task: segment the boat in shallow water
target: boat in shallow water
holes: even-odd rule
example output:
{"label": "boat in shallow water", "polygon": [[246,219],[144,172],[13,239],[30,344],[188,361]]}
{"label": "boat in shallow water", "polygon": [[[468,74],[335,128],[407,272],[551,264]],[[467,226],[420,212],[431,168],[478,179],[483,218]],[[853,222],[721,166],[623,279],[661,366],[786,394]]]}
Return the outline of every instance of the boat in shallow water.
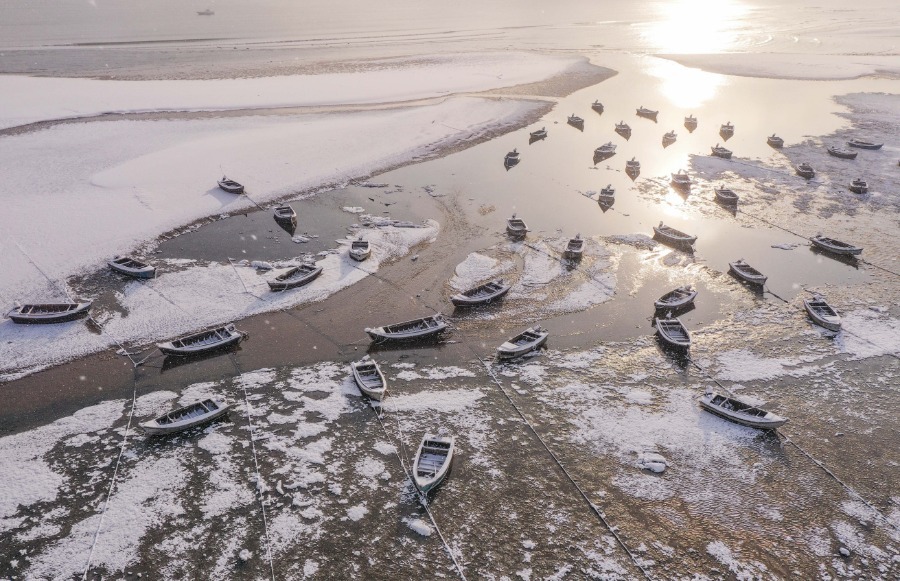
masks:
{"label": "boat in shallow water", "polygon": [[813,245],[818,248],[836,254],[851,255],[855,256],[861,254],[862,248],[818,234],[810,239]]}
{"label": "boat in shallow water", "polygon": [[602,113],[604,112],[604,108],[603,104],[598,101],[600,100],[595,100],[591,105],[592,110],[593,110],[598,113]]}
{"label": "boat in shallow water", "polygon": [[351,363],[351,367],[354,379],[361,392],[370,398],[379,401],[381,401],[385,395],[387,387],[387,382],[380,368],[376,362],[367,356],[358,362]]}
{"label": "boat in shallow water", "polygon": [[598,195],[598,202],[602,205],[612,205],[615,201],[615,189],[609,183],[607,186],[601,189]]}
{"label": "boat in shallow water", "polygon": [[731,159],[732,155],[732,151],[718,144],[717,144],[711,148],[712,155],[725,159]]}
{"label": "boat in shallow water", "polygon": [[739,199],[738,195],[732,190],[723,186],[718,188],[714,188],[715,196],[717,201],[723,204],[728,204],[733,205],[738,203]]}
{"label": "boat in shallow water", "polygon": [[816,297],[812,299],[807,299],[803,301],[805,309],[815,323],[829,330],[837,332],[841,329],[841,317],[822,297]]}
{"label": "boat in shallow water", "polygon": [[89,301],[87,302],[47,303],[35,303],[22,305],[10,311],[7,315],[14,323],[23,324],[49,324],[67,322],[87,315],[93,303]]}
{"label": "boat in shallow water", "polygon": [[615,154],[616,150],[616,145],[611,142],[606,143],[598,147],[594,150],[594,155],[600,157],[609,157]]}
{"label": "boat in shallow water", "polygon": [[507,222],[506,230],[509,235],[514,238],[522,238],[526,236],[528,229],[526,224],[523,220],[516,218],[516,214],[513,214],[511,218]]}
{"label": "boat in shallow water", "polygon": [[697,237],[685,233],[672,227],[664,225],[661,221],[658,226],[653,227],[655,234],[662,242],[679,246],[691,246],[697,239]]}
{"label": "boat in shallow water", "polygon": [[734,126],[729,122],[720,126],[720,133],[723,137],[727,136],[730,137],[734,132]]}
{"label": "boat in shallow water", "polygon": [[486,304],[499,299],[506,295],[512,286],[506,283],[501,279],[497,279],[480,285],[452,296],[451,301],[456,307],[468,307]]}
{"label": "boat in shallow water", "polygon": [[584,119],[573,114],[567,118],[567,123],[576,127],[582,127],[584,123]]}
{"label": "boat in shallow water", "polygon": [[758,285],[764,285],[767,279],[767,277],[748,264],[742,258],[737,261],[729,263],[730,271],[736,275],[739,278],[747,282]]}
{"label": "boat in shallow water", "polygon": [[172,411],[152,420],[140,424],[141,428],[149,435],[166,435],[176,433],[208,423],[226,414],[230,406],[218,399],[210,398]]}
{"label": "boat in shallow water", "polygon": [[497,358],[501,360],[519,357],[541,347],[546,341],[550,333],[539,326],[535,326],[527,329],[516,336],[500,345],[497,349]]}
{"label": "boat in shallow water", "polygon": [[426,433],[416,453],[413,463],[413,481],[418,490],[426,495],[440,485],[447,475],[451,466],[455,449],[455,436],[440,436]]}
{"label": "boat in shallow water", "polygon": [[689,347],[691,343],[690,333],[678,318],[662,318],[656,317],[655,322],[657,333],[661,340],[674,347],[685,348]]}
{"label": "boat in shallow water", "polygon": [[543,139],[547,137],[548,133],[545,127],[540,128],[542,129],[530,132],[530,138],[534,140]]}
{"label": "boat in shallow water", "polygon": [[366,328],[365,331],[376,343],[412,341],[432,338],[444,332],[448,326],[442,315],[438,314],[400,323],[374,328]]}
{"label": "boat in shallow water", "polygon": [[656,301],[654,305],[657,310],[679,310],[692,304],[698,293],[690,284],[677,288],[665,294]]}
{"label": "boat in shallow water", "polygon": [[683,170],[679,170],[678,172],[671,174],[671,181],[672,185],[680,189],[685,190],[689,190],[692,184],[690,176]]}
{"label": "boat in shallow water", "polygon": [[712,392],[708,392],[698,399],[702,408],[714,414],[736,423],[747,426],[762,429],[775,429],[785,424],[787,419],[759,408],[735,398],[731,398],[724,395]]}
{"label": "boat in shallow water", "polygon": [[297,214],[293,208],[289,205],[280,205],[275,207],[273,213],[276,220],[284,222],[292,222],[296,221]]}
{"label": "boat in shallow water", "polygon": [[692,115],[690,115],[684,119],[684,125],[687,130],[691,132],[697,128],[698,124],[697,118]]}
{"label": "boat in shallow water", "polygon": [[244,335],[234,327],[233,323],[216,328],[187,335],[171,341],[157,344],[161,352],[167,355],[184,356],[197,355],[229,347],[240,342]]}
{"label": "boat in shallow water", "polygon": [[615,132],[626,138],[630,137],[632,131],[629,125],[623,121],[615,124]]}
{"label": "boat in shallow water", "polygon": [[775,148],[782,148],[784,144],[783,138],[779,137],[775,134],[771,134],[773,135],[767,137],[767,144]]}
{"label": "boat in shallow water", "polygon": [[658,110],[653,110],[640,106],[636,111],[636,115],[642,117],[655,121],[657,120]]}

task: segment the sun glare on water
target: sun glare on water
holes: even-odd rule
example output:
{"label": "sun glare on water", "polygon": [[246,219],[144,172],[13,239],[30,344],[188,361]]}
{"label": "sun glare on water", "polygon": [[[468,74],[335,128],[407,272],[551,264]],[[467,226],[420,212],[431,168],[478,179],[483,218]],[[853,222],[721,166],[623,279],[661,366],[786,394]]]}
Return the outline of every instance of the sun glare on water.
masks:
{"label": "sun glare on water", "polygon": [[642,33],[643,40],[659,53],[674,54],[712,54],[725,52],[736,47],[741,23],[752,9],[748,4],[735,0],[677,0],[658,3],[659,18],[646,24]]}

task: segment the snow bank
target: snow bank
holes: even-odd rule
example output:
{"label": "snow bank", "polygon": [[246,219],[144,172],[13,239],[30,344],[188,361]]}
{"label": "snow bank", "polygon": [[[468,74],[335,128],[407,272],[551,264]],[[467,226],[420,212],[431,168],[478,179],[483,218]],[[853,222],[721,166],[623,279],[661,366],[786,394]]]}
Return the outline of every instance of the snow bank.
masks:
{"label": "snow bank", "polygon": [[456,267],[455,273],[450,282],[451,287],[457,290],[467,290],[512,268],[514,264],[510,261],[501,262],[496,259],[477,252],[469,253],[467,258]]}
{"label": "snow bank", "polygon": [[419,412],[427,410],[439,411],[445,413],[458,412],[475,405],[477,401],[484,397],[484,393],[479,389],[470,390],[464,389],[436,391],[423,391],[415,394],[403,395],[395,395],[387,398],[383,404],[385,411],[390,412]]}
{"label": "snow bank", "polygon": [[857,359],[880,356],[889,354],[900,355],[900,321],[873,310],[856,310],[842,315],[842,330],[835,339],[835,344],[842,353],[847,353]]}
{"label": "snow bank", "polygon": [[420,535],[427,537],[432,535],[433,531],[432,527],[426,522],[420,519],[404,519],[403,522],[405,522],[409,528]]}
{"label": "snow bank", "polygon": [[789,79],[822,80],[839,80],[886,74],[895,76],[900,74],[900,64],[895,56],[867,55],[835,55],[744,53],[718,54],[657,55],[688,67],[697,68],[710,72],[735,76]]}

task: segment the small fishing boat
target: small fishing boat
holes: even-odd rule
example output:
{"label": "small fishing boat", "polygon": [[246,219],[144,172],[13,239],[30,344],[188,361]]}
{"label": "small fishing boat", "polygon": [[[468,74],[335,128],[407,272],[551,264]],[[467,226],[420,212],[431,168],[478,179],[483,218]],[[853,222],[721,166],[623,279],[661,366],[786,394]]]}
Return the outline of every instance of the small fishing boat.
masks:
{"label": "small fishing boat", "polygon": [[806,310],[815,323],[827,329],[836,332],[841,330],[841,318],[837,312],[821,297],[818,296],[812,299],[805,299],[803,302]]}
{"label": "small fishing boat", "polygon": [[690,115],[684,119],[684,125],[687,130],[691,132],[697,128],[698,123],[697,118],[692,115]]}
{"label": "small fishing boat", "polygon": [[112,270],[136,278],[154,278],[156,274],[156,268],[148,264],[128,256],[116,256],[114,259],[109,261],[108,264]]}
{"label": "small fishing boat", "polygon": [[239,343],[244,335],[235,328],[234,324],[228,324],[213,329],[187,335],[171,341],[156,344],[160,351],[166,355],[189,356],[201,354],[225,348]]}
{"label": "small fishing boat", "polygon": [[591,105],[592,110],[593,110],[598,113],[602,113],[604,112],[604,108],[603,104],[598,101],[600,100],[595,100]]}
{"label": "small fishing boat", "polygon": [[506,230],[509,235],[514,238],[521,238],[526,236],[528,229],[526,224],[523,220],[516,218],[516,214],[513,214],[511,218],[507,222]]}
{"label": "small fishing boat", "polygon": [[692,236],[669,226],[665,226],[661,221],[658,226],[654,226],[653,229],[656,237],[660,238],[662,242],[680,246],[689,246],[695,242],[697,238],[696,236]]}
{"label": "small fishing boat", "polygon": [[867,193],[868,189],[868,185],[866,181],[860,178],[851,181],[849,187],[850,191],[859,194],[863,194]]}
{"label": "small fishing boat", "polygon": [[518,335],[500,345],[497,349],[497,358],[501,360],[516,358],[535,350],[542,346],[546,341],[550,333],[539,326],[535,326],[527,329]]}
{"label": "small fishing boat", "polygon": [[626,161],[626,172],[630,174],[640,174],[641,164],[633,156],[632,160]]}
{"label": "small fishing boat", "polygon": [[444,332],[448,326],[442,315],[438,314],[400,323],[374,328],[366,328],[365,331],[376,343],[391,342],[414,341],[434,337]]}
{"label": "small fishing boat", "polygon": [[581,238],[580,234],[575,235],[577,236],[568,241],[564,254],[564,258],[575,259],[580,259],[583,255],[585,244],[585,240]]}
{"label": "small fishing boat", "polygon": [[539,130],[534,131],[529,134],[531,139],[535,140],[542,139],[546,138],[548,134],[547,129],[543,127]]}
{"label": "small fishing boat", "polygon": [[371,246],[370,242],[359,237],[358,239],[351,242],[349,253],[350,258],[357,261],[362,261],[368,258],[371,254]]}
{"label": "small fishing boat", "polygon": [[689,190],[692,184],[690,177],[684,170],[680,170],[676,173],[671,174],[671,183],[676,187],[683,189]]}
{"label": "small fishing boat", "polygon": [[584,122],[583,118],[579,117],[572,113],[567,119],[567,123],[574,126],[578,127],[583,126]]}
{"label": "small fishing boat", "polygon": [[711,148],[712,155],[725,159],[731,159],[732,155],[732,151],[718,144],[717,144]]}
{"label": "small fishing boat", "polygon": [[611,204],[615,202],[615,189],[609,183],[607,186],[601,189],[598,195],[598,203],[603,204]]}
{"label": "small fishing boat", "polygon": [[288,222],[292,222],[296,221],[297,215],[295,211],[291,206],[287,205],[280,205],[275,207],[273,213],[274,217],[277,221]]}
{"label": "small fishing boat", "polygon": [[836,254],[847,255],[851,255],[855,256],[861,254],[862,248],[837,240],[826,237],[820,234],[809,239],[813,245],[818,248]]}
{"label": "small fishing boat", "polygon": [[606,143],[596,148],[594,152],[595,156],[599,156],[608,157],[614,155],[616,150],[616,145],[611,142]]}
{"label": "small fishing boat", "polygon": [[212,10],[210,9],[206,9],[202,11],[197,11],[197,15],[202,16],[211,16],[215,14],[216,13]]}
{"label": "small fishing boat", "polygon": [[505,159],[510,160],[518,160],[519,158],[519,151],[518,153],[516,148],[506,154]]}
{"label": "small fishing boat", "polygon": [[831,155],[843,159],[848,159],[852,160],[856,158],[858,154],[858,152],[851,151],[833,146],[827,146],[827,152]]}
{"label": "small fishing boat", "polygon": [[766,283],[767,277],[752,267],[743,260],[745,259],[740,259],[737,261],[729,263],[730,271],[736,275],[739,278],[747,282],[758,285],[762,285]]}
{"label": "small fishing boat", "polygon": [[686,348],[690,346],[691,340],[690,334],[678,318],[667,318],[665,319],[657,317],[655,320],[656,331],[660,339],[672,346],[682,348]]}
{"label": "small fishing boat", "polygon": [[323,267],[312,264],[305,263],[289,269],[267,282],[271,291],[282,291],[298,287],[307,284],[316,278],[321,274]]}
{"label": "small fishing boat", "polygon": [[655,121],[657,120],[658,111],[651,110],[642,106],[640,106],[636,111],[637,116],[643,117]]}
{"label": "small fishing boat", "polygon": [[48,324],[66,322],[87,315],[93,302],[84,302],[25,304],[10,311],[7,315],[15,324]]}
{"label": "small fishing boat", "polygon": [[501,279],[497,279],[480,285],[452,296],[451,301],[456,307],[468,307],[486,304],[501,298],[507,294],[511,286]]}
{"label": "small fishing boat", "polygon": [[376,362],[367,356],[358,362],[351,363],[351,367],[354,379],[361,392],[370,398],[378,401],[382,400],[386,392],[387,386],[386,380],[380,368]]}
{"label": "small fishing boat", "polygon": [[221,400],[210,398],[172,411],[152,420],[140,424],[141,428],[149,435],[166,435],[181,432],[210,422],[226,414],[230,406]]}
{"label": "small fishing boat", "polygon": [[218,186],[226,192],[236,194],[242,194],[244,191],[244,186],[236,181],[229,179],[224,175],[221,180],[218,181]]}
{"label": "small fishing boat", "polygon": [[692,304],[698,293],[690,284],[677,288],[665,294],[656,301],[654,305],[657,310],[679,310]]}
{"label": "small fishing boat", "polygon": [[779,137],[773,133],[772,135],[767,137],[767,144],[775,148],[782,148],[784,144],[783,138]]}
{"label": "small fishing boat", "polygon": [[668,132],[663,135],[662,141],[664,146],[669,145],[673,143],[677,140],[677,133],[673,130]]}
{"label": "small fishing boat", "polygon": [[427,494],[433,490],[444,480],[448,473],[452,463],[455,446],[455,437],[451,436],[447,437],[429,434],[425,434],[414,458],[413,465],[413,481],[418,490],[423,494]]}
{"label": "small fishing boat", "polygon": [[627,139],[631,134],[631,129],[629,125],[623,121],[615,124],[615,132],[619,134]]}
{"label": "small fishing boat", "polygon": [[726,135],[731,136],[734,132],[734,126],[729,122],[720,126],[720,134],[724,136]]}
{"label": "small fishing boat", "polygon": [[745,426],[763,429],[775,429],[785,424],[788,420],[771,412],[763,410],[743,401],[710,391],[697,400],[703,409],[728,420]]}
{"label": "small fishing boat", "polygon": [[723,204],[727,204],[732,205],[738,203],[739,199],[738,195],[732,190],[723,186],[718,188],[714,188],[715,195],[717,201]]}
{"label": "small fishing boat", "polygon": [[804,162],[796,166],[795,170],[798,175],[806,179],[811,179],[815,176],[815,172],[811,165]]}
{"label": "small fishing boat", "polygon": [[876,144],[876,143],[863,140],[856,139],[852,139],[847,141],[847,145],[851,147],[870,150],[878,150],[883,147],[883,143]]}

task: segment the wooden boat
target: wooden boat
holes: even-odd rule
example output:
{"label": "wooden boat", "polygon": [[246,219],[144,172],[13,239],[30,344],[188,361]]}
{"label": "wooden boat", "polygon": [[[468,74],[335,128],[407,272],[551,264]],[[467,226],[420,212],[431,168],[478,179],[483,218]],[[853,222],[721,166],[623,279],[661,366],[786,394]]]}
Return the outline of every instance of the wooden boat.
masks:
{"label": "wooden boat", "polygon": [[530,133],[530,138],[535,140],[539,139],[543,139],[547,137],[548,133],[546,129],[543,127],[539,130],[537,130]]}
{"label": "wooden boat", "polygon": [[626,161],[626,172],[630,174],[636,174],[640,173],[641,164],[633,156],[632,160]]}
{"label": "wooden boat", "polygon": [[379,401],[381,401],[385,395],[387,387],[387,382],[378,364],[367,356],[358,362],[351,363],[351,367],[354,379],[361,392],[370,398]]}
{"label": "wooden boat", "polygon": [[480,285],[452,296],[451,301],[456,307],[468,307],[491,303],[493,301],[501,298],[507,294],[511,286],[501,279],[497,279]]}
{"label": "wooden boat", "polygon": [[680,170],[676,173],[671,174],[671,183],[676,187],[689,190],[691,186],[692,182],[689,175],[683,170]]}
{"label": "wooden boat", "polygon": [[606,143],[596,148],[594,152],[595,156],[602,156],[606,157],[614,155],[616,150],[616,145],[611,142]]}
{"label": "wooden boat", "polygon": [[435,337],[446,330],[447,324],[442,315],[438,314],[400,323],[374,328],[366,328],[365,331],[376,343],[412,341]]}
{"label": "wooden boat", "polygon": [[658,226],[653,227],[656,237],[660,238],[662,242],[680,246],[690,246],[696,241],[697,237],[689,235],[672,227],[666,226],[661,221]]}
{"label": "wooden boat", "polygon": [[455,436],[445,437],[426,433],[416,453],[413,463],[413,480],[416,487],[422,494],[427,494],[433,490],[444,480],[448,473],[452,463],[455,446]]}
{"label": "wooden boat", "polygon": [[849,187],[850,191],[859,194],[865,194],[868,190],[868,186],[866,181],[860,178],[851,181]]}
{"label": "wooden boat", "polygon": [[221,180],[218,181],[218,186],[223,190],[229,193],[238,194],[242,194],[244,191],[244,186],[236,181],[229,179],[224,175]]}
{"label": "wooden boat", "polygon": [[519,151],[518,153],[516,148],[506,154],[505,159],[510,160],[514,160],[512,159],[518,160],[519,156]]}
{"label": "wooden boat", "polygon": [[288,222],[295,222],[297,214],[291,206],[287,205],[280,205],[274,208],[274,218],[279,221]]}
{"label": "wooden boat", "polygon": [[654,305],[657,310],[678,310],[692,304],[698,293],[690,284],[677,288],[665,294],[656,301]]}
{"label": "wooden boat", "polygon": [[267,282],[272,291],[282,291],[298,287],[307,284],[316,278],[321,274],[323,267],[312,264],[303,264],[291,268]]}
{"label": "wooden boat", "polygon": [[667,318],[665,319],[657,317],[655,320],[656,331],[660,339],[672,346],[682,348],[686,348],[690,346],[691,340],[690,334],[678,318]]}
{"label": "wooden boat", "polygon": [[698,123],[697,118],[692,115],[690,115],[684,119],[684,125],[687,130],[691,132],[697,128]]}
{"label": "wooden boat", "polygon": [[603,104],[598,101],[600,100],[595,100],[591,105],[592,110],[599,113],[603,113],[604,112],[604,108]]}
{"label": "wooden boat", "polygon": [[516,214],[513,214],[511,218],[507,221],[506,232],[512,237],[517,238],[521,238],[526,236],[528,229],[526,224],[523,220],[516,218]]}
{"label": "wooden boat", "polygon": [[114,259],[109,261],[108,264],[112,270],[136,278],[154,278],[156,274],[156,268],[148,264],[128,256],[116,256]]}
{"label": "wooden boat", "polygon": [[38,303],[22,305],[10,311],[7,315],[14,323],[23,324],[48,324],[66,322],[87,315],[93,302],[89,302],[51,303]]}
{"label": "wooden boat", "polygon": [[877,150],[882,149],[883,143],[878,144],[871,142],[863,140],[856,139],[852,139],[847,141],[847,145],[851,147],[870,150]]}
{"label": "wooden boat", "polygon": [[664,145],[668,145],[674,143],[677,139],[677,133],[673,130],[668,132],[663,135],[662,141]]}
{"label": "wooden boat", "polygon": [[720,203],[733,205],[738,203],[739,199],[738,195],[732,190],[723,186],[718,188],[714,188],[716,198]]}
{"label": "wooden boat", "polygon": [[734,131],[734,126],[729,122],[720,126],[720,134],[725,135],[733,135]]}
{"label": "wooden boat", "polygon": [[651,110],[642,106],[640,106],[636,111],[637,116],[647,118],[656,121],[657,119],[658,111]]}
{"label": "wooden boat", "polygon": [[754,284],[761,285],[765,284],[767,277],[749,265],[742,259],[729,263],[730,269],[737,277],[747,282]]}
{"label": "wooden boat", "polygon": [[167,355],[184,356],[191,356],[218,350],[237,344],[242,340],[243,334],[235,328],[234,324],[228,324],[213,329],[187,335],[168,342],[158,343],[157,346],[161,352]]}
{"label": "wooden boat", "polygon": [[811,179],[815,176],[815,172],[811,165],[804,162],[796,166],[795,170],[798,175],[806,179]]}
{"label": "wooden boat", "polygon": [[615,124],[615,132],[627,138],[631,135],[631,129],[629,125],[623,121]]}
{"label": "wooden boat", "polygon": [[172,411],[152,420],[140,424],[141,428],[149,435],[166,435],[181,432],[210,422],[226,414],[231,406],[218,399],[210,398]]}
{"label": "wooden boat", "polygon": [[357,261],[362,261],[368,258],[371,254],[371,245],[369,241],[361,238],[360,238],[351,242],[351,246],[348,255],[349,253],[350,258]]}
{"label": "wooden boat", "polygon": [[497,349],[497,358],[501,360],[516,358],[539,348],[545,343],[550,333],[539,326],[535,326],[527,329],[518,335],[500,345]]}
{"label": "wooden boat", "polygon": [[711,148],[712,155],[725,159],[731,159],[732,155],[732,151],[718,144],[717,144]]}
{"label": "wooden boat", "polygon": [[583,255],[585,244],[585,240],[581,238],[580,234],[575,235],[577,236],[568,241],[564,254],[565,258],[574,259],[580,259]]}
{"label": "wooden boat", "polygon": [[579,117],[572,113],[567,119],[568,124],[578,127],[583,126],[584,121],[583,118]]}
{"label": "wooden boat", "polygon": [[844,159],[849,159],[851,160],[856,158],[859,152],[855,152],[833,146],[827,146],[827,152],[832,156]]}
{"label": "wooden boat", "polygon": [[827,329],[835,332],[840,331],[841,325],[841,318],[837,312],[823,299],[818,296],[812,299],[805,299],[803,302],[806,310],[815,323]]}
{"label": "wooden boat", "polygon": [[836,254],[849,255],[855,256],[861,254],[863,249],[847,243],[826,237],[820,234],[809,239],[813,245],[820,249]]}
{"label": "wooden boat", "polygon": [[698,401],[703,409],[730,421],[743,425],[760,429],[775,429],[785,424],[788,420],[771,412],[763,410],[743,401],[713,392],[706,392]]}
{"label": "wooden boat", "polygon": [[598,203],[603,204],[611,204],[615,202],[615,189],[609,183],[607,186],[601,189],[598,195]]}
{"label": "wooden boat", "polygon": [[782,148],[784,144],[783,138],[779,137],[775,134],[771,134],[773,135],[767,137],[767,144],[775,148]]}

